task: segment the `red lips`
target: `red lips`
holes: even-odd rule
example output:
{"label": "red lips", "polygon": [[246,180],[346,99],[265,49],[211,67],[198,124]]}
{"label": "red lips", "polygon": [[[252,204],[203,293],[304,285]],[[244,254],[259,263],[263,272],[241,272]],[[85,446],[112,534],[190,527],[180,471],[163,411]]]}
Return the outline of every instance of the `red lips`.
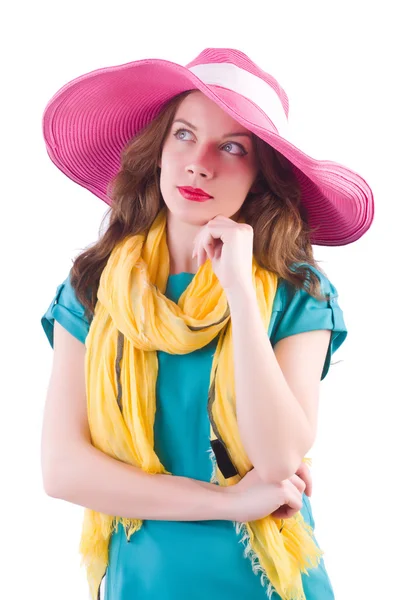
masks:
{"label": "red lips", "polygon": [[208,194],[203,190],[199,188],[187,187],[179,187],[178,189],[181,191],[191,195],[209,199],[210,198],[212,198],[212,196]]}

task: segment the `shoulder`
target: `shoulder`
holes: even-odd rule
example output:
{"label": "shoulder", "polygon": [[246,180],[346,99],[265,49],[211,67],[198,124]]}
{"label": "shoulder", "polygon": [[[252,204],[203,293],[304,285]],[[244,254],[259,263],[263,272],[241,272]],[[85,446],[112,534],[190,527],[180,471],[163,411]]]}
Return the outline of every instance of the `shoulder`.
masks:
{"label": "shoulder", "polygon": [[54,296],[47,310],[41,318],[41,324],[51,346],[53,347],[53,338],[54,320],[56,320],[73,335],[83,343],[84,343],[89,330],[89,321],[85,313],[85,308],[77,298],[73,287],[71,284],[71,270],[64,281],[57,286]]}
{"label": "shoulder", "polygon": [[[326,306],[328,302],[324,300],[317,299],[310,295],[306,286],[303,288],[299,288],[289,281],[279,277],[277,292],[277,305],[278,310],[282,310],[286,308],[294,298],[299,298],[307,303],[320,307]],[[306,283],[314,276],[319,280],[322,294],[330,300],[338,297],[338,292],[336,288],[326,275],[316,267],[308,263],[300,262],[302,263],[294,263],[290,270],[305,272]]]}
{"label": "shoulder", "polygon": [[310,295],[306,288],[298,288],[290,282],[282,278],[279,279],[277,291],[273,307],[273,311],[268,334],[273,347],[282,339],[300,333],[326,329],[332,332],[322,378],[324,378],[328,370],[332,354],[340,347],[347,337],[347,331],[343,311],[339,303],[338,292],[334,284],[318,269],[306,263],[294,263],[294,269],[305,270],[307,282],[311,276],[315,276],[319,279],[321,291],[325,299],[317,299]]}

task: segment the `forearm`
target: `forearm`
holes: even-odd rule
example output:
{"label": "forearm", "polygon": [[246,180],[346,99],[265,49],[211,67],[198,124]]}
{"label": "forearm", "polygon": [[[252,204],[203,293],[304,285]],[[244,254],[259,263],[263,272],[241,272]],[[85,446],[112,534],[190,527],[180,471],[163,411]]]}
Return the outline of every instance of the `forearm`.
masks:
{"label": "forearm", "polygon": [[51,496],[98,511],[105,514],[129,518],[159,520],[189,521],[212,520],[232,520],[233,516],[230,512],[230,496],[224,493],[220,486],[183,477],[168,475],[150,475],[140,469],[114,459],[91,445],[85,444],[63,461],[59,461],[56,466],[57,474],[52,476],[52,484],[48,483],[45,490]]}
{"label": "forearm", "polygon": [[240,433],[244,447],[253,465],[265,481],[280,481],[289,477],[296,471],[306,453],[311,448],[310,429],[305,413],[289,388],[275,355],[261,316],[253,287],[252,291],[242,291],[228,297],[231,314],[233,345],[237,419]]}

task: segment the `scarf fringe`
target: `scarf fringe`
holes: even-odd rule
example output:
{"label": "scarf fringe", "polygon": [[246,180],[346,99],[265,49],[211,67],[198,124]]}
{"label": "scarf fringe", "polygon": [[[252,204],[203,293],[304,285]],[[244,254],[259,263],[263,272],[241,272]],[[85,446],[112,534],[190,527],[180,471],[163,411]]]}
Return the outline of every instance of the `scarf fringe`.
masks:
{"label": "scarf fringe", "polygon": [[[244,549],[243,554],[244,558],[248,558],[251,563],[251,568],[255,575],[261,574],[260,578],[262,587],[268,586],[266,592],[269,599],[276,590],[267,577],[265,570],[261,564],[258,556],[253,549],[251,543],[251,536],[245,523],[233,521],[233,523],[237,536],[240,536],[239,542],[243,545]],[[211,446],[208,451],[208,452],[212,465],[212,474],[210,480],[211,483],[220,485],[217,478],[217,464],[215,455]]]}
{"label": "scarf fringe", "polygon": [[[284,526],[282,532],[278,531],[282,520],[269,517],[250,523],[233,522],[236,534],[240,537],[239,541],[244,547],[243,555],[250,560],[252,569],[256,575],[261,574],[260,580],[263,587],[267,585],[266,594],[270,600],[274,592],[284,600],[306,600],[302,584],[301,573],[308,574],[308,570],[317,567],[324,553],[317,545],[314,540],[312,527],[304,521],[300,512],[291,518],[284,520]],[[212,467],[210,482],[219,485],[220,474],[214,452],[210,446],[208,452]],[[275,536],[282,536],[283,542],[283,547],[279,553],[280,547]],[[311,466],[312,458],[305,457],[304,461]],[[266,548],[258,539],[267,540]],[[304,555],[300,550],[303,546],[306,551]],[[282,586],[281,581],[289,583]]]}
{"label": "scarf fringe", "polygon": [[117,531],[119,523],[123,526],[126,535],[128,539],[142,527],[142,521],[137,519],[132,519],[117,517],[116,518],[85,508],[82,532],[79,548],[79,551],[82,556],[81,563],[86,569],[86,573],[89,585],[90,596],[92,600],[97,600],[101,582],[106,572],[109,561],[108,553],[109,543],[111,535]]}

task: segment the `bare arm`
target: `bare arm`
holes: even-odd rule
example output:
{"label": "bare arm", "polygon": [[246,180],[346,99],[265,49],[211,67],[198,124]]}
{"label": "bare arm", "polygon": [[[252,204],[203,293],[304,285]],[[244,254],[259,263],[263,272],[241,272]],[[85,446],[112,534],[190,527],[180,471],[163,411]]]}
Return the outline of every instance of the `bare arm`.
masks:
{"label": "bare arm", "polygon": [[[244,447],[250,460],[265,482],[278,481],[291,477],[297,470],[303,458],[313,445],[315,435],[313,419],[309,422],[308,416],[296,396],[308,396],[312,389],[302,380],[295,386],[297,394],[294,393],[280,366],[263,323],[258,305],[254,286],[247,289],[237,289],[227,294],[231,313],[236,391],[236,405],[238,425]],[[314,387],[319,385],[321,371],[329,338],[329,331],[317,344],[311,360],[305,358],[311,372],[303,371],[310,383],[313,371],[315,375]],[[294,350],[293,354],[299,355],[299,351]]]}
{"label": "bare arm", "polygon": [[131,518],[158,520],[193,521],[217,519],[224,520],[233,520],[230,504],[234,501],[217,485],[183,477],[160,474],[156,475],[148,474],[140,469],[112,458],[89,444],[84,444],[59,467],[59,474],[53,478],[57,482],[53,490],[49,488],[47,494],[110,515]]}
{"label": "bare arm", "polygon": [[129,518],[163,520],[233,520],[234,516],[230,512],[235,500],[217,485],[188,478],[169,475],[151,475],[137,468],[117,460],[100,451],[92,445],[86,410],[84,362],[85,358],[85,346],[64,329],[59,323],[55,321],[54,334],[54,360],[47,394],[42,433],[42,469],[44,488],[47,494],[106,514]]}

